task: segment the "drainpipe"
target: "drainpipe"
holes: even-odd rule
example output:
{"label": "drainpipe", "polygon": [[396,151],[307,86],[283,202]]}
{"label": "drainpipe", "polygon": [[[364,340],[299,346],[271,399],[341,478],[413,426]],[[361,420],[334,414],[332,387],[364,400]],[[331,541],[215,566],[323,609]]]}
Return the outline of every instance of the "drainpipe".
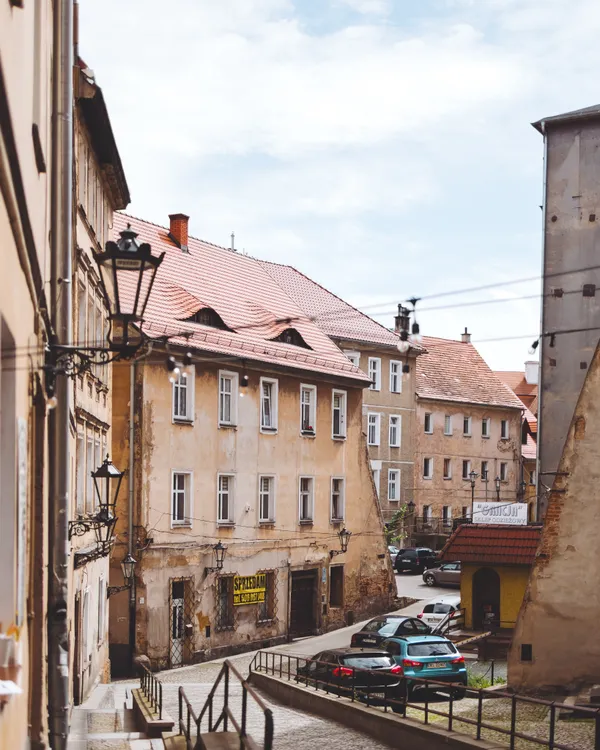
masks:
{"label": "drainpipe", "polygon": [[[537,416],[538,424],[537,436],[536,473],[537,480],[536,487],[536,521],[543,521],[547,505],[547,496],[545,496],[541,479],[542,469],[547,468],[542,463],[542,454],[544,430],[545,425],[542,417],[543,405],[545,400],[544,383],[542,376],[545,361],[546,339],[542,334],[539,349],[538,400],[538,412]],[[544,140],[543,171],[542,237],[541,286],[542,301],[541,308],[540,333],[544,333],[545,319],[545,303],[546,243],[547,197],[548,173],[548,138],[545,121],[541,121],[541,128]]]}
{"label": "drainpipe", "polygon": [[[134,537],[133,518],[134,496],[134,458],[135,454],[134,445],[135,432],[134,427],[135,407],[134,409],[136,367],[135,360],[130,364],[130,397],[129,430],[129,466],[128,499],[128,550],[130,555],[134,557]],[[130,673],[133,674],[133,669],[136,639],[136,603],[135,571],[131,584],[129,600],[129,641]]]}
{"label": "drainpipe", "polygon": [[[49,745],[54,750],[66,750],[69,721],[69,697],[68,586],[69,564],[68,520],[70,515],[69,498],[69,458],[71,395],[71,383],[65,375],[59,375],[56,380],[57,406],[49,413],[49,528],[48,533],[49,555],[48,608],[48,697]],[[72,344],[72,231],[73,103],[73,0],[55,0],[53,13],[52,163],[51,176],[51,318],[55,344]]]}

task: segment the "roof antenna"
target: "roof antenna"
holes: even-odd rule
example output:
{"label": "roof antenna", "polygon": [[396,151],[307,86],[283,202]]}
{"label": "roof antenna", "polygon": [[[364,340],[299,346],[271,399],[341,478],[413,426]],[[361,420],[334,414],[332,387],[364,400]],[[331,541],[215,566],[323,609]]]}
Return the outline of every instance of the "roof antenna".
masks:
{"label": "roof antenna", "polygon": [[236,252],[235,247],[235,235],[233,231],[231,234],[231,250],[234,252]]}

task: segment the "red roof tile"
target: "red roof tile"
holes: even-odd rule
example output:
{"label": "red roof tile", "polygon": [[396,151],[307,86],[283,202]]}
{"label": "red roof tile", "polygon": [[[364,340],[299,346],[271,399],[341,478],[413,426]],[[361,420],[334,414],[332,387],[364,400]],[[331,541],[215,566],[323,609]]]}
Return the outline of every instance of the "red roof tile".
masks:
{"label": "red roof tile", "polygon": [[315,316],[315,323],[330,337],[353,341],[378,344],[396,348],[398,343],[398,335],[350,305],[293,267],[265,261],[260,261],[263,268],[280,287],[291,298],[308,314]]}
{"label": "red roof tile", "polygon": [[532,436],[528,434],[527,437],[527,443],[521,446],[522,457],[529,460],[533,460],[537,458],[537,445],[535,440]]}
{"label": "red roof tile", "polygon": [[[139,241],[150,242],[154,254],[167,253],[158,271],[155,284],[146,311],[144,329],[151,337],[169,334],[173,343],[238,359],[253,360],[352,379],[360,387],[369,382],[368,376],[352,364],[326,334],[310,319],[315,311],[304,311],[266,271],[260,260],[189,237],[187,254],[170,240],[167,228],[124,214],[115,213],[113,232],[114,237],[129,224],[139,235]],[[231,331],[226,331],[184,320],[202,307],[210,307],[216,311]],[[307,349],[271,340],[287,327],[295,328],[311,349]]]}
{"label": "red roof tile", "polygon": [[497,406],[522,409],[523,405],[510,389],[501,381],[489,367],[472,344],[458,341],[424,336],[423,342],[426,352],[417,358],[417,393],[420,398]]}
{"label": "red roof tile", "polygon": [[462,524],[453,532],[440,554],[441,558],[447,560],[459,560],[464,563],[470,563],[492,565],[533,565],[542,530],[541,526],[518,526],[475,524]]}
{"label": "red roof tile", "polygon": [[533,383],[528,383],[525,377],[525,373],[521,371],[496,371],[496,375],[520,398],[524,397],[528,403],[530,397],[536,397],[538,392],[538,385]]}

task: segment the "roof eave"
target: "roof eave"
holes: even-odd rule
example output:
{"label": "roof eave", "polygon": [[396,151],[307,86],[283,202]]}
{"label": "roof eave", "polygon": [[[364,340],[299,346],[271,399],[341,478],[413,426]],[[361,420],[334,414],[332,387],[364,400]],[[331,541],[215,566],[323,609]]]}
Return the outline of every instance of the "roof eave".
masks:
{"label": "roof eave", "polygon": [[446,403],[452,403],[464,405],[482,407],[502,409],[511,409],[523,411],[526,409],[522,404],[518,406],[515,404],[510,405],[504,404],[495,404],[487,402],[466,401],[442,396],[421,395],[417,391],[416,395],[419,400],[438,401]]}

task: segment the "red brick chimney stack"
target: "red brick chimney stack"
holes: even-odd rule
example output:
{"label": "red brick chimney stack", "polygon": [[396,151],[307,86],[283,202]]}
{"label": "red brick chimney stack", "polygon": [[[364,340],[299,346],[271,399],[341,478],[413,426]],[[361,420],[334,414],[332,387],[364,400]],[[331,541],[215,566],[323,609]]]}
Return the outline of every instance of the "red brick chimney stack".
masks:
{"label": "red brick chimney stack", "polygon": [[461,339],[462,343],[471,343],[471,335],[468,331],[468,330],[466,326],[464,331],[461,335]]}
{"label": "red brick chimney stack", "polygon": [[172,240],[180,247],[183,252],[188,252],[188,228],[189,216],[182,213],[177,213],[169,215],[170,223],[170,231],[169,233]]}

